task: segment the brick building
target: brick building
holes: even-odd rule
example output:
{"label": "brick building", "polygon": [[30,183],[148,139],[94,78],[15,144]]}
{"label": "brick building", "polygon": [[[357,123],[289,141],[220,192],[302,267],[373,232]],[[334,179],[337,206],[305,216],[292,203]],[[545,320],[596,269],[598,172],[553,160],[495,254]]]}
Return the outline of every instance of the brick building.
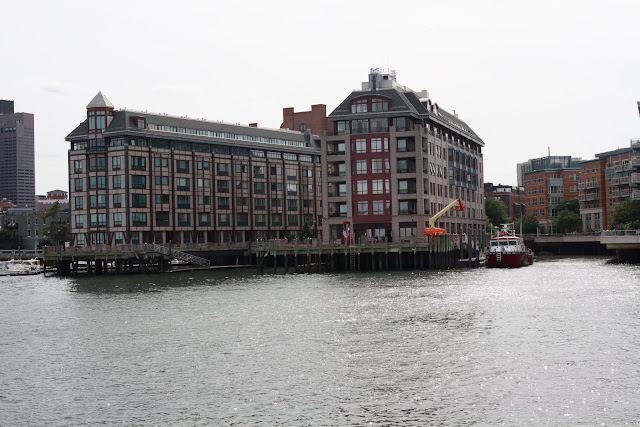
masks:
{"label": "brick building", "polygon": [[417,92],[396,83],[395,72],[382,72],[372,68],[368,81],[363,83],[361,89],[350,93],[329,116],[330,128],[322,134],[323,238],[324,243],[343,239],[343,230],[348,230],[357,238],[386,238],[395,241],[415,235],[421,236],[429,218],[457,197],[466,203],[466,210],[459,212],[450,211],[437,222],[449,233],[466,233],[484,230],[483,160],[482,149],[484,142],[457,115],[446,112],[430,99],[427,91]]}
{"label": "brick building", "polygon": [[526,214],[526,201],[524,195],[524,187],[501,185],[503,184],[494,185],[491,183],[485,183],[484,186],[485,197],[491,197],[502,201],[505,205],[507,209],[507,215],[513,219],[517,219]]}
{"label": "brick building", "polygon": [[312,105],[311,111],[295,112],[293,107],[283,108],[283,121],[280,128],[283,129],[297,130],[301,132],[315,135],[319,135],[324,131],[330,130],[331,126],[327,118],[326,109],[326,105],[322,104]]}
{"label": "brick building", "polygon": [[177,244],[243,242],[261,238],[281,238],[301,230],[306,222],[317,234],[321,219],[320,196],[320,150],[312,138],[297,131],[273,130],[118,109],[100,92],[87,107],[87,118],[65,138],[70,143],[69,168],[72,245],[139,243]]}
{"label": "brick building", "polygon": [[541,170],[529,172],[524,174],[524,183],[526,210],[527,213],[531,213],[538,220],[540,232],[549,234],[557,232],[554,221],[557,215],[557,207],[560,202],[566,199],[578,198],[578,187],[580,179],[580,166],[575,167]]}

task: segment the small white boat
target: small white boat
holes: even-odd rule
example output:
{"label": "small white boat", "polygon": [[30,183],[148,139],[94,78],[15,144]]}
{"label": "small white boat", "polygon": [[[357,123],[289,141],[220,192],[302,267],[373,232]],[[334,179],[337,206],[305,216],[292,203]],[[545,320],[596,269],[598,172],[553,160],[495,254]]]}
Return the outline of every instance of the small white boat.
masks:
{"label": "small white boat", "polygon": [[30,275],[41,274],[44,270],[44,268],[40,261],[34,258],[35,259],[24,260],[20,260],[0,261],[0,276],[7,276]]}

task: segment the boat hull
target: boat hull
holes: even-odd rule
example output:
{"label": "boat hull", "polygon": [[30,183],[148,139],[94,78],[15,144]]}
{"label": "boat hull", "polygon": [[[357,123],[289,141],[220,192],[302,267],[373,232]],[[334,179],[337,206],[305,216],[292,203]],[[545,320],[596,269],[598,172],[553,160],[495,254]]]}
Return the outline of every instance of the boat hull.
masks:
{"label": "boat hull", "polygon": [[533,264],[534,258],[532,253],[502,253],[500,254],[493,252],[486,254],[486,265],[490,268],[506,268],[527,266]]}

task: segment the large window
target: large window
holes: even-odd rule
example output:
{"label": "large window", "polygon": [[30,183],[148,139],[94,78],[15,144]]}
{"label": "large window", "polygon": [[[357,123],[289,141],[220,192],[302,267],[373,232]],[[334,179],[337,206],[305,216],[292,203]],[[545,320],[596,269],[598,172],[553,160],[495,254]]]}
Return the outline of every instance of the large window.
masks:
{"label": "large window", "polygon": [[132,156],[131,159],[131,168],[135,170],[145,170],[146,168],[146,157]]}
{"label": "large window", "polygon": [[372,202],[373,206],[373,215],[384,215],[384,200],[375,200]]}
{"label": "large window", "polygon": [[367,180],[360,180],[356,181],[356,194],[360,195],[364,195],[368,194],[368,184]]}
{"label": "large window", "polygon": [[146,195],[144,194],[133,194],[131,195],[132,201],[132,207],[145,207],[147,206],[147,202]]}
{"label": "large window", "polygon": [[190,218],[190,214],[188,213],[178,213],[177,216],[178,226],[189,226],[191,225]]}
{"label": "large window", "polygon": [[366,147],[367,143],[366,139],[356,139],[355,142],[355,153],[366,153]]}
{"label": "large window", "polygon": [[383,171],[383,159],[372,159],[371,164],[372,162],[372,173],[382,173]]}
{"label": "large window", "polygon": [[142,175],[132,175],[131,178],[131,184],[132,188],[134,188],[141,189],[146,188],[146,176]]}
{"label": "large window", "polygon": [[189,173],[189,161],[187,160],[176,160],[176,172],[181,173]]}
{"label": "large window", "polygon": [[351,113],[365,113],[368,111],[367,106],[367,99],[362,99],[356,101],[352,103],[351,108]]}
{"label": "large window", "polygon": [[177,190],[180,191],[189,191],[190,189],[190,182],[189,178],[176,178],[176,182]]}
{"label": "large window", "polygon": [[368,215],[368,201],[358,201],[357,203],[357,207],[358,215]]}
{"label": "large window", "polygon": [[389,107],[389,104],[387,100],[374,98],[371,103],[372,111],[373,112],[388,111]]}
{"label": "large window", "polygon": [[132,212],[132,224],[134,225],[143,226],[147,225],[147,214],[145,213],[134,212],[133,214]]}
{"label": "large window", "polygon": [[384,137],[386,138],[372,138],[371,141],[371,152],[375,153],[382,152],[388,152],[388,138]]}
{"label": "large window", "polygon": [[116,226],[122,226],[122,213],[114,213],[113,216],[113,225]]}
{"label": "large window", "polygon": [[356,174],[367,174],[367,160],[361,159],[363,160],[356,160]]}

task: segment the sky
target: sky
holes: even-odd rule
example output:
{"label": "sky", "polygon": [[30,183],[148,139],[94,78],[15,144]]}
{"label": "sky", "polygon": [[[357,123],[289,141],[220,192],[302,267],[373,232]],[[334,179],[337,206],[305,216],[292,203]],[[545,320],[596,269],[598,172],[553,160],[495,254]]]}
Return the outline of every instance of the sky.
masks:
{"label": "sky", "polygon": [[111,1],[99,3],[80,1],[21,1],[0,4],[2,27],[0,65],[0,99],[14,100],[16,111],[35,114],[36,193],[68,188],[66,136],[86,117],[86,106],[99,90],[117,107],[244,124],[256,122],[262,127],[279,128],[285,106],[306,112],[314,104],[326,104],[329,113],[366,79],[370,68],[395,69],[398,83],[417,91],[428,90],[431,99],[469,124],[484,141],[484,181],[516,186],[516,163],[552,154],[593,159],[597,153],[628,146],[631,138],[640,137],[640,120],[636,103],[640,98],[640,1],[494,1],[460,0],[438,1],[231,1]]}

